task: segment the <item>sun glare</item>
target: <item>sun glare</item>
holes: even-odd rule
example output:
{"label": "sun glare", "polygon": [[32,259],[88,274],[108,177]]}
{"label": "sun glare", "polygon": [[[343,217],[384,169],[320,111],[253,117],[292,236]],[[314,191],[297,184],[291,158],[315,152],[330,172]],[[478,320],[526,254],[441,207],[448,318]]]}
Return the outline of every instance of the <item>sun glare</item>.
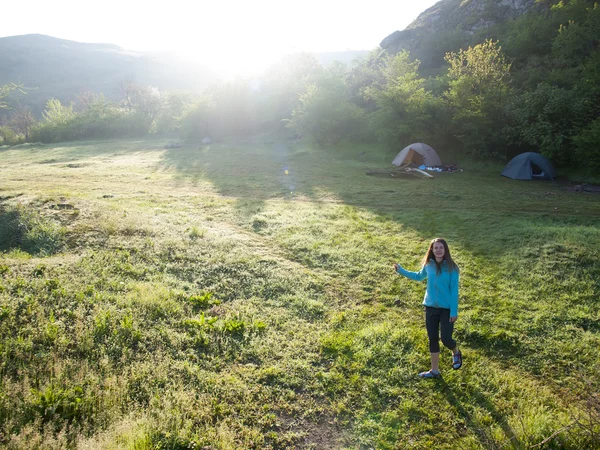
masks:
{"label": "sun glare", "polygon": [[180,54],[181,58],[200,66],[207,66],[214,72],[225,77],[258,75],[284,56],[285,52],[281,49],[275,49],[271,47],[266,47],[256,46],[252,48],[238,49],[235,48],[235,42],[224,43],[218,48],[212,48],[201,50],[192,47],[182,48]]}
{"label": "sun glare", "polygon": [[396,2],[391,5],[386,2],[379,8],[375,3],[367,5],[351,4],[344,0],[306,0],[300,4],[274,0],[203,2],[193,6],[185,0],[173,0],[151,6],[138,0],[105,0],[94,12],[94,20],[90,22],[83,14],[78,0],[57,0],[53,2],[42,2],[38,0],[23,0],[17,3],[9,3],[3,11],[7,17],[20,17],[23,10],[35,10],[36,14],[26,20],[15,20],[3,25],[2,34],[13,35],[36,33],[79,42],[114,44],[131,51],[172,51],[195,63],[209,66],[215,72],[231,75],[257,74],[287,54],[298,52],[328,52],[350,50],[370,50],[389,34],[405,26],[436,0],[426,0],[412,3]]}

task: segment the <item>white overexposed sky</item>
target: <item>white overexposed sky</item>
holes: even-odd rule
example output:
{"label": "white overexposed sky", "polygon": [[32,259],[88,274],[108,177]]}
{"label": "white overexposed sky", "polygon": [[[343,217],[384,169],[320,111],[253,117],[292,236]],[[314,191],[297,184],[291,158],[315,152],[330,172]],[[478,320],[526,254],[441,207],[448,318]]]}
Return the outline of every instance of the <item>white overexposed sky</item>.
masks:
{"label": "white overexposed sky", "polygon": [[174,50],[199,61],[207,61],[227,67],[245,67],[251,71],[257,70],[285,54],[298,51],[321,52],[352,50],[370,50],[378,46],[383,38],[395,31],[403,29],[422,12],[439,0],[376,0],[364,1],[340,0],[298,0],[294,2],[282,0],[215,0],[211,1],[175,0],[157,2],[125,0],[86,1],[82,0],[21,0],[6,2],[2,7],[3,20],[0,29],[0,37],[28,34],[42,34],[64,39],[92,43],[112,43],[129,50]]}

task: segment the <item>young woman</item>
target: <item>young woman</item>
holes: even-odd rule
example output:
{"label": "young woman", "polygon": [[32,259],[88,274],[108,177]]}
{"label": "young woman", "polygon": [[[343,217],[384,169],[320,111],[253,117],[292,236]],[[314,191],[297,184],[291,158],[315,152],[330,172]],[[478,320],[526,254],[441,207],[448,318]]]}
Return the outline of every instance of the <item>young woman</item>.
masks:
{"label": "young woman", "polygon": [[462,366],[462,355],[452,336],[454,324],[458,317],[458,300],[459,268],[452,259],[445,239],[437,238],[431,241],[429,248],[422,262],[422,269],[417,272],[411,272],[404,269],[398,264],[393,264],[396,272],[408,278],[418,281],[427,278],[427,285],[423,303],[426,313],[426,327],[429,340],[429,346],[431,357],[431,367],[429,371],[418,373],[421,378],[435,378],[439,376],[439,356],[440,348],[439,344],[440,330],[442,343],[453,352],[452,368],[456,370]]}

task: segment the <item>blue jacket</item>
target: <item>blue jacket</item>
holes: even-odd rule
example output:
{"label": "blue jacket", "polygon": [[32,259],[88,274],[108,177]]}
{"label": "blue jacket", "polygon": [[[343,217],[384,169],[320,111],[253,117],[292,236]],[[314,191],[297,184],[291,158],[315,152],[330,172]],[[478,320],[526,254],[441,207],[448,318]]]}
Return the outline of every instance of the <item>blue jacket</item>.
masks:
{"label": "blue jacket", "polygon": [[431,261],[418,272],[407,271],[398,265],[397,272],[406,277],[417,281],[421,281],[427,277],[427,285],[423,305],[432,307],[450,309],[450,316],[455,317],[458,315],[458,296],[459,272],[456,270],[449,271],[445,260],[442,264],[441,273],[436,273],[436,266],[435,262]]}

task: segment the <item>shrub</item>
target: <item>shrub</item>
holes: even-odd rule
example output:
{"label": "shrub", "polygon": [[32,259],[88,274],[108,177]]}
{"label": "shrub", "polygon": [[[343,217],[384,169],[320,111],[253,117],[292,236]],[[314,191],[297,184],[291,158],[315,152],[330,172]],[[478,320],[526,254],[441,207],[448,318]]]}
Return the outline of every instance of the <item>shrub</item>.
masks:
{"label": "shrub", "polygon": [[7,126],[0,126],[0,145],[14,145],[19,144],[24,142],[24,136],[20,135],[11,128]]}
{"label": "shrub", "polygon": [[306,92],[299,95],[300,105],[293,110],[291,119],[286,120],[287,126],[300,135],[312,137],[319,145],[336,144],[344,137],[359,138],[363,135],[366,122],[364,113],[360,108],[349,101],[348,96],[348,90],[342,74],[330,72],[323,75],[307,87]]}
{"label": "shrub", "polygon": [[598,173],[600,170],[600,119],[596,119],[586,128],[573,138],[576,145],[576,156],[580,166],[586,167],[590,173]]}
{"label": "shrub", "polygon": [[90,110],[71,116],[68,120],[57,123],[48,121],[42,122],[33,128],[31,135],[32,141],[48,142],[59,142],[77,140],[134,137],[142,136],[149,133],[149,126],[145,117],[138,112],[128,112],[115,107],[111,107],[101,111]]}

